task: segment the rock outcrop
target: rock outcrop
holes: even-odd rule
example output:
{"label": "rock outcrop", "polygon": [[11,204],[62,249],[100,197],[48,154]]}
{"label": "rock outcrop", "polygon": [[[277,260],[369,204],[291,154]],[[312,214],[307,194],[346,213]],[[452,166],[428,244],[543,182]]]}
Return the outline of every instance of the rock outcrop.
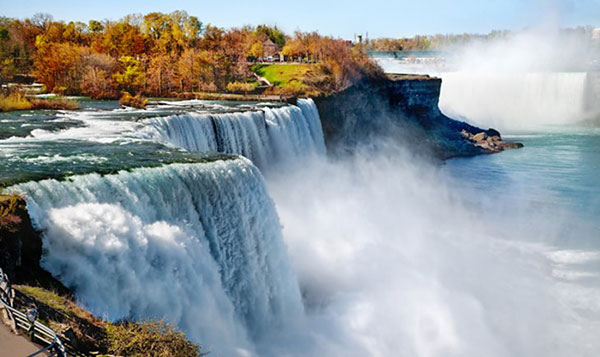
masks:
{"label": "rock outcrop", "polygon": [[496,132],[498,135],[492,135],[482,131],[476,134],[473,134],[462,129],[461,133],[464,137],[474,143],[475,146],[482,148],[492,153],[503,151],[504,149],[519,148],[523,147],[523,144],[515,142],[507,142],[502,140],[500,134]]}
{"label": "rock outcrop", "polygon": [[485,145],[470,138],[482,132],[488,137],[500,137],[498,132],[493,129],[486,130],[449,118],[440,112],[438,105],[442,79],[421,75],[390,75],[386,80],[364,81],[334,95],[314,99],[321,117],[328,149],[332,151],[352,151],[360,141],[370,143],[387,137],[402,143],[418,152],[429,152],[442,159],[460,156],[469,156],[497,152],[499,147],[508,148],[515,145],[496,140]]}
{"label": "rock outcrop", "polygon": [[42,254],[42,241],[38,232],[33,228],[24,198],[13,195],[0,195],[0,266],[9,277],[14,284],[26,284],[44,287],[51,290],[59,292],[64,295],[70,295],[71,291],[40,266],[40,261]]}

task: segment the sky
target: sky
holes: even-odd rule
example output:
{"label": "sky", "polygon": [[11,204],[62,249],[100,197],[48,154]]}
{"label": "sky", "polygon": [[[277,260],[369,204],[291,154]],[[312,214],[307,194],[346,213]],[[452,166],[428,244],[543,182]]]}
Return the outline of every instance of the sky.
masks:
{"label": "sky", "polygon": [[455,33],[487,33],[492,30],[519,29],[552,20],[562,27],[571,27],[579,25],[591,25],[600,28],[600,0],[385,0],[346,0],[342,1],[312,0],[295,1],[275,0],[187,0],[183,1],[147,0],[77,0],[0,0],[0,15],[19,18],[25,18],[39,12],[49,13],[59,20],[87,22],[91,19],[101,20],[105,19],[116,20],[129,13],[168,12],[176,10],[184,10],[197,17],[203,22],[222,27],[265,24],[278,26],[288,33],[298,30],[307,31],[317,31],[321,34],[350,39],[357,33],[368,34],[368,38],[385,37],[404,37],[418,34]]}

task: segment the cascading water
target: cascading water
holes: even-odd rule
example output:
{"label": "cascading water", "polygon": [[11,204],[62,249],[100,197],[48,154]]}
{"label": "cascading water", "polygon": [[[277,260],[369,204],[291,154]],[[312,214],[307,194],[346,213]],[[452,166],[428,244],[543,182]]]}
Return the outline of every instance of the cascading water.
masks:
{"label": "cascading water", "polygon": [[[322,155],[305,155],[325,152],[317,110],[311,100],[299,100],[298,106],[256,107],[247,112],[182,114],[181,110],[161,112],[162,117],[122,123],[125,129],[103,131],[102,141],[121,146],[120,140],[148,143],[148,138],[190,150],[233,152],[247,156],[263,168],[278,160],[293,164],[283,170],[270,170],[267,185],[276,203],[290,257],[281,241],[281,226],[257,168],[244,158],[203,164],[179,164],[133,170],[105,176],[95,174],[75,176],[65,181],[44,180],[16,186],[28,196],[30,213],[44,234],[43,266],[76,291],[79,300],[99,315],[113,319],[166,317],[215,355],[308,356],[464,356],[597,355],[598,297],[596,266],[600,260],[597,250],[552,245],[553,239],[565,239],[564,221],[572,222],[577,212],[560,213],[561,200],[540,201],[539,197],[552,198],[563,184],[552,179],[565,173],[574,158],[581,158],[587,168],[595,165],[594,151],[567,152],[576,146],[565,144],[558,176],[547,170],[533,180],[511,165],[495,165],[489,157],[479,157],[470,171],[450,160],[444,167],[456,167],[456,175],[417,160],[396,143],[382,142],[376,147],[358,147],[353,156],[330,161]],[[595,176],[569,172],[581,182],[592,218],[597,210],[593,193]],[[568,226],[569,236],[593,238],[598,226],[582,221]],[[50,136],[98,140],[93,131],[83,127],[54,133]],[[556,158],[533,151],[527,166],[537,168],[542,157],[557,167]],[[538,144],[533,143],[522,150],[506,152],[493,158],[511,158]],[[101,128],[112,129],[111,123],[92,117]],[[537,187],[535,192],[521,191],[523,183]],[[484,178],[481,191],[470,185]],[[498,192],[489,188],[512,183]]]}
{"label": "cascading water", "polygon": [[147,126],[145,130],[145,135],[191,151],[210,151],[242,155],[252,160],[257,166],[264,168],[274,161],[280,162],[314,154],[321,154],[326,151],[320,121],[316,107],[311,99],[298,99],[298,106],[287,105],[277,108],[262,108],[250,111],[218,114],[200,113],[193,113],[148,119],[144,122]]}
{"label": "cascading water", "polygon": [[588,114],[587,102],[587,76],[586,72],[560,73],[527,73],[453,72],[441,74],[442,80],[442,86],[439,106],[444,113],[451,117],[465,119],[482,126],[495,127],[499,129],[518,129],[550,124],[566,124],[575,122],[585,119]]}
{"label": "cascading water", "polygon": [[21,184],[13,188],[26,194],[30,213],[37,228],[43,231],[45,253],[42,265],[67,286],[74,288],[79,300],[94,312],[109,319],[163,317],[174,322],[192,338],[207,347],[225,355],[232,355],[236,349],[253,350],[251,341],[258,340],[271,330],[285,328],[300,321],[303,310],[296,279],[287,258],[278,218],[259,171],[246,159],[240,158],[203,164],[176,164],[150,169],[145,168],[104,176],[93,174],[73,177],[66,181],[47,180]]}

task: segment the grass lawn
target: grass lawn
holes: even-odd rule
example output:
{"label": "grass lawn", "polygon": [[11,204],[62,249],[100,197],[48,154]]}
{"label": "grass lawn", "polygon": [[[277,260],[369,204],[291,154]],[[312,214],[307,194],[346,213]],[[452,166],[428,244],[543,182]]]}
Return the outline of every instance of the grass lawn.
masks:
{"label": "grass lawn", "polygon": [[311,69],[312,65],[308,64],[256,64],[251,67],[252,71],[265,78],[274,85],[284,88],[289,87],[290,85],[294,86],[290,82],[296,81],[301,82],[305,74]]}

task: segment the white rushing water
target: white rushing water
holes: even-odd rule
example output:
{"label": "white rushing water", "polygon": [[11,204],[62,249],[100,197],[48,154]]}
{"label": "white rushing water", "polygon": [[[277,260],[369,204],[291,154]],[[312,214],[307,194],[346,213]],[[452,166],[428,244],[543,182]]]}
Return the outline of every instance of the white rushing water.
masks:
{"label": "white rushing water", "polygon": [[[543,207],[524,191],[518,199],[470,189],[468,175],[460,180],[429,164],[416,162],[408,152],[391,145],[380,152],[359,150],[354,157],[339,161],[313,160],[294,171],[270,175],[268,182],[284,227],[283,231],[299,276],[311,329],[317,337],[315,351],[295,350],[298,355],[399,356],[594,356],[600,347],[597,335],[600,331],[600,285],[600,260],[596,250],[582,251],[552,246],[563,238],[568,216],[559,215],[559,210]],[[572,236],[591,233],[585,221],[571,229]],[[495,170],[480,163],[477,170]]]}
{"label": "white rushing water", "polygon": [[442,84],[439,107],[447,116],[469,121],[477,125],[496,128],[501,130],[534,128],[543,125],[569,124],[586,119],[589,115],[587,87],[587,72],[559,73],[532,73],[454,72],[441,74]]}
{"label": "white rushing water", "polygon": [[247,160],[243,158],[204,164],[170,165],[161,168],[141,169],[104,176],[94,174],[74,177],[64,182],[49,180],[22,184],[14,187],[27,195],[28,207],[35,226],[44,232],[45,254],[41,265],[68,286],[75,289],[78,299],[95,313],[113,320],[125,318],[166,318],[180,326],[193,340],[202,341],[204,347],[228,355],[244,350],[253,351],[253,343],[273,330],[290,328],[301,320],[303,309],[297,284],[282,239],[278,218],[259,171]]}
{"label": "white rushing water", "polygon": [[184,149],[194,151],[209,151],[243,155],[252,160],[258,167],[265,168],[270,163],[296,159],[304,156],[325,153],[325,146],[320,122],[316,107],[311,99],[298,99],[298,106],[284,106],[277,108],[264,108],[241,112],[215,114],[207,113],[192,113],[155,118],[145,120],[144,135],[159,141],[167,142]]}
{"label": "white rushing water", "polygon": [[491,65],[478,70],[472,70],[468,67],[460,70],[422,64],[409,66],[398,60],[388,57],[378,57],[377,62],[389,73],[403,73],[426,74],[442,78],[439,106],[444,115],[482,127],[491,127],[501,130],[516,130],[537,128],[548,125],[572,124],[596,116],[600,113],[600,99],[594,87],[600,84],[597,76],[583,71],[576,72],[552,71],[498,70]]}
{"label": "white rushing water", "polygon": [[[358,147],[353,157],[326,158],[318,113],[312,100],[302,100],[295,106],[230,113],[188,113],[143,120],[139,135],[195,151],[224,151],[245,155],[263,167],[281,161],[289,165],[266,172],[266,185],[259,170],[246,158],[202,164],[170,165],[103,176],[93,174],[73,177],[64,181],[48,180],[17,185],[26,194],[35,226],[43,231],[44,255],[42,265],[75,291],[79,301],[106,319],[166,317],[185,331],[189,337],[218,356],[572,356],[595,356],[599,348],[600,314],[598,283],[600,256],[596,251],[552,246],[562,236],[561,221],[570,219],[540,205],[531,194],[513,196],[469,189],[466,174],[462,181],[433,164],[416,161],[407,149],[382,140],[376,150]],[[571,235],[590,234],[584,221]],[[482,164],[475,172],[495,169]]]}

